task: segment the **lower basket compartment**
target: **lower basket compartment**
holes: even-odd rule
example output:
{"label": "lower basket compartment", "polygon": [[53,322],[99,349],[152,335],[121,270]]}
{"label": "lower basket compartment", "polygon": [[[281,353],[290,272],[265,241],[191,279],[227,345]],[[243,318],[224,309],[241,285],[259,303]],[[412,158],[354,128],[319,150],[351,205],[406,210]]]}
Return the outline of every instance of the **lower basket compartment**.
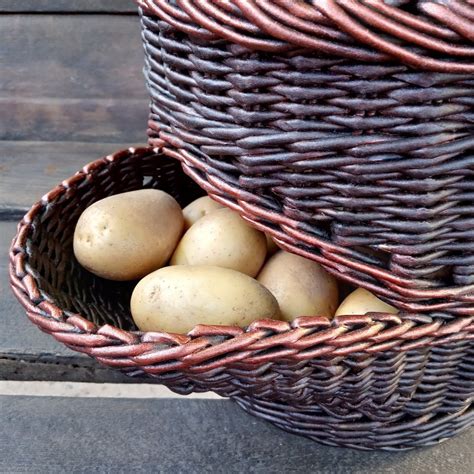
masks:
{"label": "lower basket compartment", "polygon": [[83,210],[95,201],[117,193],[149,187],[159,188],[174,195],[182,206],[204,193],[184,172],[180,162],[164,155],[161,149],[142,148],[125,150],[92,163],[54,189],[33,206],[20,223],[10,252],[12,288],[33,323],[72,349],[88,354],[102,364],[120,369],[131,376],[145,375],[179,393],[211,391],[233,399],[248,412],[266,419],[284,429],[327,444],[367,449],[405,449],[441,442],[473,424],[471,404],[474,391],[473,317],[452,317],[445,313],[392,315],[379,313],[338,317],[331,321],[323,317],[301,317],[291,323],[264,320],[255,322],[245,329],[221,326],[198,326],[186,335],[138,332],[130,318],[129,299],[134,284],[104,281],[85,271],[73,257],[72,240],[75,224]]}
{"label": "lower basket compartment", "polygon": [[282,403],[241,398],[236,400],[239,406],[249,413],[264,419],[291,433],[304,436],[323,444],[367,450],[378,449],[397,451],[438,444],[468,429],[472,424],[474,416],[473,410],[464,409],[457,412],[437,415],[433,414],[417,417],[404,416],[400,413],[394,415],[395,421],[382,423],[368,420],[362,421],[348,417],[347,421],[334,416],[328,415],[326,411],[315,407],[304,410],[299,410]]}

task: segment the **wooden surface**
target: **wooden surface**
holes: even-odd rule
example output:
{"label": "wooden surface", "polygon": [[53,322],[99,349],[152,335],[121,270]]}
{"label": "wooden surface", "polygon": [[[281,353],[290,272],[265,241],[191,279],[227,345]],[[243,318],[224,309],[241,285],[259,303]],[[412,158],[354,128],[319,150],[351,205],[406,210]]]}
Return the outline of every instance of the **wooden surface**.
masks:
{"label": "wooden surface", "polygon": [[67,142],[52,142],[0,141],[0,218],[14,220],[19,220],[31,205],[58,183],[70,176],[87,163],[120,149],[140,144],[140,142],[107,143]]}
{"label": "wooden surface", "polygon": [[[136,382],[115,371],[103,368],[90,358],[71,351],[32,325],[9,289],[6,254],[18,220],[31,205],[54,186],[89,162],[118,149],[144,142],[148,101],[141,72],[143,57],[133,3],[119,0],[0,0],[0,11],[27,11],[34,14],[0,14],[0,282],[0,381],[21,381]],[[438,447],[402,453],[362,452],[325,447],[286,433],[247,415],[229,401],[217,400],[162,399],[158,400],[0,396],[0,472],[71,473],[109,472],[208,473],[363,473],[466,474],[472,472],[474,465],[472,452],[473,430]]]}
{"label": "wooden surface", "polygon": [[104,12],[110,14],[125,13],[132,14],[136,14],[137,8],[133,0],[0,0],[0,13],[11,12],[43,13],[48,12],[61,13],[65,12],[88,13],[100,13]]}
{"label": "wooden surface", "polygon": [[8,48],[3,40],[0,49],[1,78],[0,89],[0,140],[19,141],[78,141],[119,143],[145,141],[148,101],[142,76],[143,54],[140,39],[140,28],[136,16],[84,15],[36,15],[0,15],[0,31],[3,38],[8,38]]}
{"label": "wooden surface", "polygon": [[[12,397],[0,397],[0,418],[2,422],[0,433],[0,472],[32,472],[36,474],[109,472],[114,474],[135,472],[177,474],[181,473],[264,474],[308,473],[315,474],[471,474],[473,465],[472,438],[469,433],[436,447],[407,452],[365,452],[321,446],[303,438],[287,434],[265,422],[246,415],[231,402],[222,400],[130,400]],[[48,436],[38,436],[47,429]]]}

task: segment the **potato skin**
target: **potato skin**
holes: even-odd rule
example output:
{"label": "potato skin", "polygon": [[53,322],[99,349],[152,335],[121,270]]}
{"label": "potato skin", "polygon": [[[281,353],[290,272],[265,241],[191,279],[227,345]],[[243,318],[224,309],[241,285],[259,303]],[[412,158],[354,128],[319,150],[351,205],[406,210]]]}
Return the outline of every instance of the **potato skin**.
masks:
{"label": "potato skin", "polygon": [[398,314],[398,310],[392,306],[384,302],[367,290],[362,288],[358,288],[347,296],[338,308],[335,315],[337,316],[344,315],[363,315],[369,312],[379,312],[393,314]]}
{"label": "potato skin", "polygon": [[216,210],[223,208],[223,206],[215,201],[214,201],[208,196],[204,196],[195,200],[189,204],[183,209],[184,225],[184,229],[187,230],[198,221],[198,220]]}
{"label": "potato skin", "polygon": [[247,326],[256,319],[278,319],[278,304],[273,295],[253,278],[233,270],[212,266],[179,266],[163,267],[148,275],[139,282],[133,292],[131,300],[131,310],[134,322],[141,331],[162,331],[176,333],[187,333],[198,324]]}
{"label": "potato skin", "polygon": [[256,279],[275,296],[279,304],[283,321],[291,321],[300,316],[321,316],[332,317],[338,304],[338,286],[335,278],[327,272],[317,263],[302,257],[283,251],[279,251],[269,259]]}
{"label": "potato skin", "polygon": [[265,234],[267,245],[267,256],[270,256],[274,254],[278,251],[280,250],[280,249],[275,242],[271,236],[267,234]]}
{"label": "potato skin", "polygon": [[196,222],[185,234],[178,245],[171,259],[171,265],[210,265],[233,269],[253,277],[258,273],[266,257],[266,239],[264,234],[251,227],[235,212],[227,208],[223,208],[206,215]]}
{"label": "potato skin", "polygon": [[76,225],[73,244],[75,255],[80,264],[93,273],[107,279],[121,281],[137,279],[163,266],[169,259],[175,248],[182,233],[183,225],[183,216],[179,205],[174,198],[165,192],[153,189],[145,189],[111,196],[94,203],[83,212]]}

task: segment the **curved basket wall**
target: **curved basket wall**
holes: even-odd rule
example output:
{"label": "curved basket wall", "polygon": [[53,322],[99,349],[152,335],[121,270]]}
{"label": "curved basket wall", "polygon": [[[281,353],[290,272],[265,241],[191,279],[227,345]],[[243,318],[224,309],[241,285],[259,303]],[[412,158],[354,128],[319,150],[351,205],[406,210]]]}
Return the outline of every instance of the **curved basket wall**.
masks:
{"label": "curved basket wall", "polygon": [[404,449],[441,442],[472,425],[474,414],[471,405],[474,389],[474,323],[472,317],[448,315],[444,313],[390,315],[375,313],[358,316],[337,317],[332,322],[323,317],[302,317],[290,324],[279,321],[258,320],[245,329],[220,326],[197,326],[187,335],[135,331],[130,314],[129,299],[134,284],[105,281],[92,275],[79,265],[73,255],[72,242],[75,225],[82,211],[94,202],[107,196],[146,187],[154,187],[172,193],[183,206],[203,193],[184,173],[178,161],[165,157],[160,149],[127,149],[91,163],[71,178],[65,180],[36,203],[21,221],[10,251],[10,273],[12,288],[33,323],[72,349],[89,355],[101,363],[121,370],[130,375],[144,375],[183,394],[210,390],[235,400],[246,410],[270,421],[285,429],[327,444],[363,448]]}
{"label": "curved basket wall", "polygon": [[147,81],[152,100],[149,127],[150,144],[169,143],[171,155],[183,161],[187,173],[217,199],[225,200],[256,226],[273,234],[283,247],[324,264],[328,270],[354,284],[365,287],[403,310],[428,314],[433,311],[459,315],[474,314],[474,218],[473,197],[474,147],[472,102],[474,6],[458,0],[412,2],[372,0],[323,1],[253,0],[141,0]]}

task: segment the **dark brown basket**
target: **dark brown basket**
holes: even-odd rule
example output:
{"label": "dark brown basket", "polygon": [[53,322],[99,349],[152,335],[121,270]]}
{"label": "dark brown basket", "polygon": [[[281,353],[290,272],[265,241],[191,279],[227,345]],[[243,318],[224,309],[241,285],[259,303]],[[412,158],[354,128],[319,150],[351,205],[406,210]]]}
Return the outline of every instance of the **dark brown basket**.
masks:
{"label": "dark brown basket", "polygon": [[148,134],[152,145],[170,144],[172,156],[183,161],[186,171],[213,197],[227,201],[257,227],[274,235],[283,248],[318,261],[340,278],[369,290],[403,310],[430,315],[434,312],[470,316],[474,315],[474,138],[473,133],[474,7],[471,1],[329,0],[305,1],[283,0],[140,0],[146,60],[145,72],[152,101]]}
{"label": "dark brown basket", "polygon": [[134,284],[105,281],[89,273],[78,264],[73,255],[72,242],[75,225],[83,210],[97,200],[117,193],[148,187],[163,189],[175,196],[182,206],[202,194],[201,189],[183,173],[179,161],[166,157],[160,149],[143,148],[126,150],[93,162],[55,188],[34,205],[19,224],[17,235],[12,244],[10,273],[12,288],[33,323],[72,349],[90,355],[102,364],[119,369],[130,375],[145,375],[183,394],[213,390],[220,395],[234,399],[247,411],[264,418],[287,430],[327,444],[367,449],[406,449],[440,442],[472,425],[474,416],[471,403],[474,392],[474,362],[473,358],[474,318],[435,312],[393,315],[373,313],[368,315],[339,317],[331,321],[323,317],[302,317],[292,323],[264,320],[254,322],[248,329],[219,326],[197,326],[187,335],[135,331],[129,312],[129,298]]}

